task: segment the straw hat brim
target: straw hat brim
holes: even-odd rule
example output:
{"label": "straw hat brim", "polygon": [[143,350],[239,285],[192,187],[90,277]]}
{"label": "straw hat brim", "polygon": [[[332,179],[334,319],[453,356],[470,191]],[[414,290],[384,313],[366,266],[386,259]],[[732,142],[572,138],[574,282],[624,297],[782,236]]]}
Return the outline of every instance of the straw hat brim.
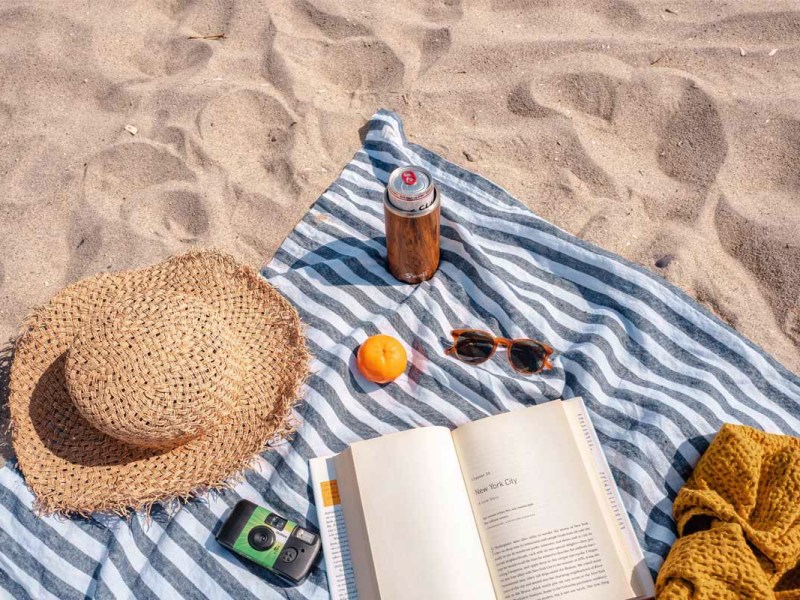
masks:
{"label": "straw hat brim", "polygon": [[[225,487],[231,477],[248,467],[269,441],[292,433],[291,413],[299,388],[307,373],[308,355],[299,317],[295,309],[254,270],[236,263],[231,257],[214,251],[200,251],[177,256],[150,268],[91,277],[67,287],[29,318],[16,346],[10,377],[9,396],[13,442],[19,465],[43,512],[88,514],[96,511],[123,513],[175,498],[186,498],[203,489]],[[219,426],[196,439],[169,450],[148,449],[126,444],[93,428],[72,404],[65,379],[66,354],[80,327],[91,315],[128,293],[164,290],[195,295],[217,311],[243,347],[244,400]]]}

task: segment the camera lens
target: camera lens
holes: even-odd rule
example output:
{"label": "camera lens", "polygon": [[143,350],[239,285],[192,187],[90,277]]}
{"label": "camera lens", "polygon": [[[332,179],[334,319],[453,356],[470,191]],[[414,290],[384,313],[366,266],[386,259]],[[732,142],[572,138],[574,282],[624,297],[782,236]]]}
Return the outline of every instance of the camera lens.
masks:
{"label": "camera lens", "polygon": [[257,526],[251,530],[248,536],[248,542],[256,551],[264,551],[269,549],[275,542],[275,536],[271,529],[265,526]]}

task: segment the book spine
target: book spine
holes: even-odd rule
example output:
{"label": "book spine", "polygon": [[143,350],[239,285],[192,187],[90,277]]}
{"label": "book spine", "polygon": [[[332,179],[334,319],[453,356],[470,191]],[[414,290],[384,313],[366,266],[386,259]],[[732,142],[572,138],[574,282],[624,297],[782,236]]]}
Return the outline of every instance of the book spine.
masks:
{"label": "book spine", "polygon": [[357,600],[357,593],[353,568],[338,488],[338,484],[332,457],[312,459],[309,463],[314,500],[323,550],[323,554],[331,600]]}

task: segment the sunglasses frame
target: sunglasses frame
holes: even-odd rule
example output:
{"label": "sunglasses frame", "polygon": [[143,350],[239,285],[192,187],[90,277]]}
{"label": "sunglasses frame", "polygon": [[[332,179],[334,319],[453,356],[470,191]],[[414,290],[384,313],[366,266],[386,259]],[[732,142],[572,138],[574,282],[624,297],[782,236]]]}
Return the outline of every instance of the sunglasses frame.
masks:
{"label": "sunglasses frame", "polygon": [[[445,350],[445,354],[454,356],[456,359],[461,360],[456,350],[458,338],[465,333],[473,333],[485,335],[493,341],[493,347],[491,351],[485,359],[478,362],[467,363],[473,365],[482,364],[492,358],[500,345],[506,349],[506,353],[509,363],[513,370],[523,375],[534,375],[553,368],[553,366],[549,359],[554,353],[554,349],[547,344],[537,340],[529,338],[521,338],[513,339],[498,337],[484,330],[476,329],[456,329],[451,332],[453,339],[453,345]],[[531,342],[541,347],[545,350],[545,354],[541,368],[535,371],[524,371],[517,368],[511,360],[509,349],[516,342]]]}

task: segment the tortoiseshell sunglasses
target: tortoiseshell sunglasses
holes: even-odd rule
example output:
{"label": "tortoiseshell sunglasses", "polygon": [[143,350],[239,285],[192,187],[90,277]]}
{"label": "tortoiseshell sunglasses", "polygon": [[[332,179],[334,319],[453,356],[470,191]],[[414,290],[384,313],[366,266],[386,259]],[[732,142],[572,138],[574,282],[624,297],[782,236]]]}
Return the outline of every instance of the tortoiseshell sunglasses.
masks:
{"label": "tortoiseshell sunglasses", "polygon": [[472,365],[480,364],[489,360],[500,345],[506,349],[509,362],[514,370],[525,375],[531,375],[553,368],[549,358],[554,352],[553,348],[546,344],[532,339],[511,339],[496,337],[485,331],[474,329],[458,329],[452,331],[453,341],[453,346],[446,350],[446,354],[451,355],[463,362]]}

